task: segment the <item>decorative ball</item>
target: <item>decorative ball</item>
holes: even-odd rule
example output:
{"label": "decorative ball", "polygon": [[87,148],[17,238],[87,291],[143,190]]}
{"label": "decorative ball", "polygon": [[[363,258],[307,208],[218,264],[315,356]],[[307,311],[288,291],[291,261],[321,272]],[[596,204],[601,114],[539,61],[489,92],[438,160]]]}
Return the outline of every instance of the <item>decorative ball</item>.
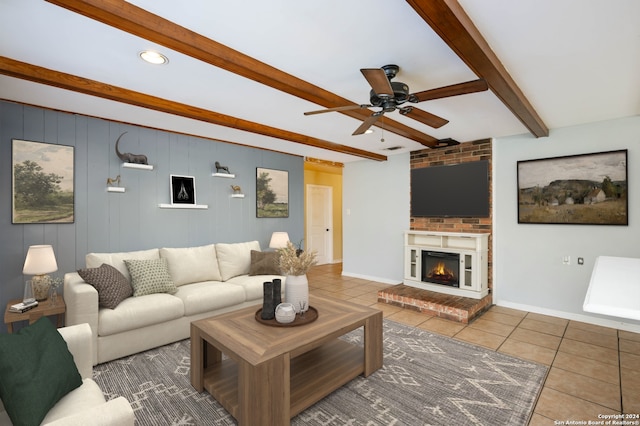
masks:
{"label": "decorative ball", "polygon": [[275,313],[276,321],[280,323],[290,323],[295,320],[296,312],[294,306],[290,303],[281,303],[275,308]]}

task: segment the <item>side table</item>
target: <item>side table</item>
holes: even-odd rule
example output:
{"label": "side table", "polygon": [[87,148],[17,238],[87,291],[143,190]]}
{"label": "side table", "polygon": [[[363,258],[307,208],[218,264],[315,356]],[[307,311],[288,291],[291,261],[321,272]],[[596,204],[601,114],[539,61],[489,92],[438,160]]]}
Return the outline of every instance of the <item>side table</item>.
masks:
{"label": "side table", "polygon": [[6,307],[4,317],[4,323],[7,324],[7,329],[9,333],[13,333],[13,323],[20,321],[29,321],[29,325],[33,323],[43,316],[57,315],[57,327],[62,327],[64,324],[64,315],[66,311],[66,305],[62,295],[58,295],[55,305],[53,305],[50,298],[39,303],[38,306],[23,313],[10,312],[9,310],[11,305],[22,302],[21,298],[9,301]]}

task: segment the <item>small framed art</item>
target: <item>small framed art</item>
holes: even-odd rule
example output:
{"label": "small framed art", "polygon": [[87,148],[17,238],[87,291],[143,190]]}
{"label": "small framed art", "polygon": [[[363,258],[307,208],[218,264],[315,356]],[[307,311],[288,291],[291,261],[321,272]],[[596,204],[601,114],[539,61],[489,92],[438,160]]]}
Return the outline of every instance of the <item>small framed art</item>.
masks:
{"label": "small framed art", "polygon": [[171,204],[191,205],[195,205],[196,201],[195,178],[192,176],[170,175]]}

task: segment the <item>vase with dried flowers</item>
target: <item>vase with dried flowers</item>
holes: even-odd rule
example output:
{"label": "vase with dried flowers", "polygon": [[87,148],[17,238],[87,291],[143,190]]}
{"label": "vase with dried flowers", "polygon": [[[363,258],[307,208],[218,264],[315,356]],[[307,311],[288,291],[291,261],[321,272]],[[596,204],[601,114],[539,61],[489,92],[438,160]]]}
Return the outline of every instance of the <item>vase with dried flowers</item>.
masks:
{"label": "vase with dried flowers", "polygon": [[278,264],[282,275],[286,275],[285,286],[285,302],[293,304],[297,313],[303,313],[309,308],[308,285],[308,280],[306,274],[311,267],[317,263],[317,253],[314,251],[303,251],[299,253],[297,247],[289,241],[285,247],[278,249],[279,257]]}

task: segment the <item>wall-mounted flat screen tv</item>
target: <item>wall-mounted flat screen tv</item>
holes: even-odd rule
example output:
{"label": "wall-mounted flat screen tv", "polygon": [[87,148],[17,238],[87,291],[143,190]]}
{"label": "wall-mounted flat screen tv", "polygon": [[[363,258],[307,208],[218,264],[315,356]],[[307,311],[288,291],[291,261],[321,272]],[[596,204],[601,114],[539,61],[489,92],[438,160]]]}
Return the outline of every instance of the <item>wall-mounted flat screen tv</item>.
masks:
{"label": "wall-mounted flat screen tv", "polygon": [[411,169],[411,216],[416,217],[489,217],[489,165],[487,160],[447,165]]}

